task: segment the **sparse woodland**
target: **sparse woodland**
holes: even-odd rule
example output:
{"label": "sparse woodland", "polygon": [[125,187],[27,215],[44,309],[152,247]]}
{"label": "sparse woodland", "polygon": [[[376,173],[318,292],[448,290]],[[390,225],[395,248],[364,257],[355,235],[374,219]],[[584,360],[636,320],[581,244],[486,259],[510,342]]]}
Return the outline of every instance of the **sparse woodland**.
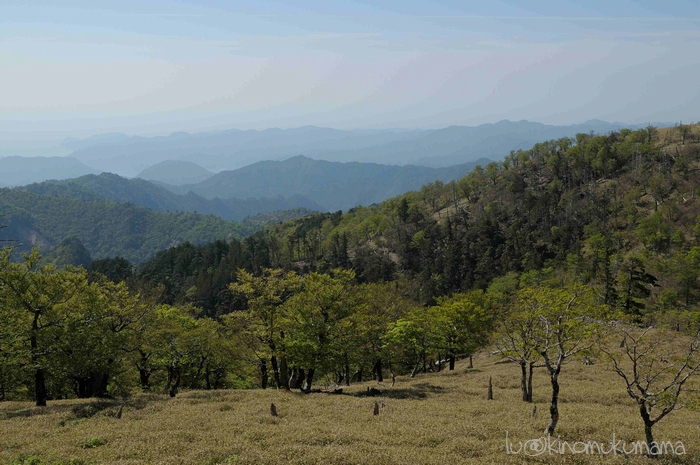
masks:
{"label": "sparse woodland", "polygon": [[[547,433],[555,434],[582,421],[560,408],[571,392],[570,374],[589,367],[617,388],[619,404],[636,416],[640,434],[653,443],[656,424],[672,423],[676,409],[698,422],[700,354],[700,126],[681,126],[552,140],[512,154],[449,184],[437,182],[380,204],[284,222],[242,240],[220,241],[202,246],[184,244],[164,250],[136,269],[120,258],[96,261],[87,269],[42,265],[36,251],[18,261],[10,247],[3,251],[0,270],[0,401],[33,401],[40,407],[61,399],[134,396],[137,392],[168,393],[172,398],[194,389],[276,388],[280,390],[327,391],[372,380],[386,384],[394,377],[407,380],[429,373],[454,371],[457,361],[475,364],[481,378],[491,369],[518,391],[523,407],[539,399]],[[507,361],[505,366],[480,367],[476,355]]]}

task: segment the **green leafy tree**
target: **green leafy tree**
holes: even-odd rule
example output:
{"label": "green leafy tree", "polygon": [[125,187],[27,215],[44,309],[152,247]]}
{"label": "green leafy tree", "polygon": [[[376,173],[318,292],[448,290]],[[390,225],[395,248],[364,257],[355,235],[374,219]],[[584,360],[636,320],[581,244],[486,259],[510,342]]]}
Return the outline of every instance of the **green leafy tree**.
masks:
{"label": "green leafy tree", "polygon": [[297,366],[306,367],[306,376],[303,389],[309,393],[315,375],[317,371],[321,374],[332,372],[333,368],[343,364],[343,349],[339,335],[346,329],[345,321],[359,303],[355,293],[351,292],[355,273],[347,270],[333,270],[332,275],[313,273],[304,276],[302,289],[288,300],[285,305],[289,321],[289,341],[287,345],[287,353]]}
{"label": "green leafy tree", "polygon": [[427,358],[429,354],[437,345],[437,341],[432,330],[426,309],[422,308],[416,308],[407,315],[390,324],[384,339],[387,349],[394,360],[403,360],[404,364],[410,367],[411,377],[415,377],[422,365],[423,371],[427,371]]}
{"label": "green leafy tree", "polygon": [[10,308],[14,309],[22,315],[18,318],[26,324],[21,334],[28,344],[29,364],[34,380],[34,395],[37,406],[46,406],[49,395],[47,388],[47,371],[51,369],[49,356],[56,352],[61,336],[61,331],[73,308],[80,305],[79,301],[80,291],[87,286],[87,276],[84,271],[68,270],[59,272],[51,265],[39,266],[40,256],[36,249],[23,257],[24,261],[17,263],[10,262],[12,250],[6,249],[0,252],[0,283]]}
{"label": "green leafy tree", "polygon": [[559,288],[531,287],[521,289],[518,294],[518,301],[524,312],[532,318],[536,325],[533,334],[534,344],[542,359],[549,376],[551,385],[550,420],[544,433],[553,434],[559,420],[559,412],[558,405],[560,389],[559,378],[564,363],[577,354],[589,350],[593,343],[592,337],[597,329],[596,319],[605,315],[605,307],[593,304],[593,298],[589,290],[581,286]]}
{"label": "green leafy tree", "polygon": [[238,312],[230,317],[239,320],[237,324],[241,330],[245,331],[250,335],[246,339],[253,344],[261,344],[267,352],[262,360],[261,369],[261,382],[266,388],[266,376],[262,372],[267,372],[266,361],[269,359],[273,372],[275,386],[289,388],[289,377],[286,344],[287,319],[284,313],[284,303],[301,289],[302,282],[299,276],[293,272],[285,273],[279,269],[273,270],[265,269],[259,278],[243,270],[238,270],[237,277],[239,281],[228,286],[234,294],[242,294],[247,302],[247,310],[243,312]]}
{"label": "green leafy tree", "polygon": [[447,355],[449,362],[449,370],[454,370],[455,361],[458,356],[469,356],[487,342],[493,319],[493,313],[489,311],[488,297],[481,291],[473,291],[465,294],[457,294],[447,298],[440,298],[437,305],[429,309],[427,317],[434,321],[432,325],[439,341],[438,346],[440,352]]}

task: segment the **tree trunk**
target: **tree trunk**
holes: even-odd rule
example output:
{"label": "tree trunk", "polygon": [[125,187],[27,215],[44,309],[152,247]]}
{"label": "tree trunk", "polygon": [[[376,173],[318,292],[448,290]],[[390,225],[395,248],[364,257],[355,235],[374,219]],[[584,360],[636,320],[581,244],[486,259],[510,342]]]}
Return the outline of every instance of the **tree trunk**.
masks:
{"label": "tree trunk", "polygon": [[528,381],[527,392],[527,401],[532,403],[533,399],[533,372],[534,362],[530,362],[529,367]]}
{"label": "tree trunk", "polygon": [[471,369],[473,369],[473,358],[472,354],[469,354],[469,364],[468,368]]}
{"label": "tree trunk", "polygon": [[383,382],[382,367],[382,361],[381,359],[377,359],[373,368],[373,377],[379,382]]}
{"label": "tree trunk", "polygon": [[267,365],[265,360],[261,360],[260,363],[261,389],[267,389],[268,382],[268,378]]}
{"label": "tree trunk", "polygon": [[345,382],[346,386],[350,386],[351,380],[350,370],[348,354],[346,353],[345,352],[344,363],[344,372]]}
{"label": "tree trunk", "polygon": [[146,392],[150,390],[150,370],[148,370],[137,365],[137,366],[139,373],[141,388],[144,392]]}
{"label": "tree trunk", "polygon": [[89,375],[81,377],[73,377],[72,379],[76,382],[75,393],[78,398],[107,397],[107,387],[109,379],[109,373],[93,373]]}
{"label": "tree trunk", "polygon": [[170,389],[169,393],[170,397],[174,397],[177,395],[179,386],[180,384],[181,377],[178,369],[175,373],[174,376],[174,383]]}
{"label": "tree trunk", "polygon": [[211,372],[209,363],[207,363],[205,369],[205,376],[206,390],[211,390],[212,387],[211,382]]}
{"label": "tree trunk", "polygon": [[47,392],[45,382],[45,374],[43,368],[38,368],[35,373],[35,388],[36,406],[47,406]]}
{"label": "tree trunk", "polygon": [[644,424],[646,443],[648,447],[648,457],[652,458],[656,458],[658,455],[658,447],[653,447],[655,443],[653,436],[652,428],[654,424],[651,420],[647,407],[646,403],[642,402],[640,405],[640,414],[644,422]]}
{"label": "tree trunk", "polygon": [[522,400],[526,402],[530,401],[528,400],[527,378],[527,366],[526,361],[522,360],[519,362],[521,370],[521,386]]}
{"label": "tree trunk", "polygon": [[358,370],[353,376],[353,380],[356,382],[362,382],[363,378],[363,374],[364,370],[362,366],[360,366]]}
{"label": "tree trunk", "polygon": [[81,399],[87,398],[91,397],[90,386],[89,388],[90,382],[89,378],[80,378],[74,377],[73,379],[75,383],[74,388],[74,392],[77,397]]}
{"label": "tree trunk", "polygon": [[315,370],[314,368],[309,368],[306,374],[305,382],[304,387],[304,391],[308,393],[310,392],[314,374]]}
{"label": "tree trunk", "polygon": [[450,354],[449,357],[449,371],[453,371],[455,367],[455,364],[456,358],[454,354]]}
{"label": "tree trunk", "polygon": [[140,379],[141,389],[145,392],[150,390],[150,377],[152,370],[148,369],[148,361],[151,355],[150,353],[146,353],[140,350],[139,351],[140,357],[140,361],[135,364],[139,372]]}
{"label": "tree trunk", "polygon": [[550,422],[545,430],[545,434],[553,434],[557,425],[559,417],[558,406],[559,385],[558,380],[558,374],[555,373],[550,375],[552,390],[552,394],[550,406]]}
{"label": "tree trunk", "polygon": [[104,372],[95,375],[93,386],[93,396],[101,398],[108,397],[108,391],[107,391],[110,375],[108,372]]}
{"label": "tree trunk", "polygon": [[421,360],[420,356],[416,361],[416,363],[413,369],[411,374],[411,378],[414,378],[418,372],[420,367]]}
{"label": "tree trunk", "polygon": [[[35,371],[35,394],[36,406],[47,406],[47,393],[44,369],[39,366]],[[37,338],[39,313],[35,311],[32,326],[32,331],[30,339],[31,357],[33,366],[38,366],[38,344]]]}
{"label": "tree trunk", "polygon": [[277,364],[277,359],[275,355],[272,355],[270,359],[271,364],[273,372],[273,378],[275,383],[275,387],[279,389],[281,386],[280,376],[278,362]]}
{"label": "tree trunk", "polygon": [[290,389],[294,389],[298,387],[298,371],[296,367],[293,367],[291,371],[291,376],[290,374],[288,385]]}
{"label": "tree trunk", "polygon": [[289,372],[287,360],[285,355],[282,355],[280,359],[280,364],[279,368],[280,374],[279,374],[281,386],[286,389],[290,389],[289,382]]}

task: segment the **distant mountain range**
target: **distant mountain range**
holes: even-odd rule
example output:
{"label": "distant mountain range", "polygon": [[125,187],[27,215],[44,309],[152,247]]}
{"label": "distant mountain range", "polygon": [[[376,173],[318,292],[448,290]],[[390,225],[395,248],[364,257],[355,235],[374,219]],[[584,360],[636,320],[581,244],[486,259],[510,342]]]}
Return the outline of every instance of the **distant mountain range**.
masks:
{"label": "distant mountain range", "polygon": [[51,179],[59,180],[73,178],[89,174],[95,174],[100,172],[88,166],[73,157],[29,157],[11,156],[9,157],[0,158],[0,186],[19,186]]}
{"label": "distant mountain range", "polygon": [[157,211],[192,212],[215,215],[225,219],[239,221],[255,215],[299,208],[318,211],[346,210],[359,205],[371,205],[408,191],[420,189],[424,185],[438,180],[448,182],[464,176],[478,164],[485,165],[491,161],[486,159],[446,168],[433,168],[411,165],[402,166],[352,162],[344,163],[315,160],[301,155],[286,160],[260,162],[240,169],[220,172],[199,183],[177,186],[137,178],[127,179],[111,173],[84,176],[74,179],[36,183],[18,188],[35,194],[71,197],[89,200],[102,199],[118,202],[127,202]]}
{"label": "distant mountain range", "polygon": [[346,210],[359,205],[367,206],[406,192],[419,189],[424,185],[439,180],[445,182],[461,178],[479,164],[486,166],[491,160],[484,159],[445,168],[433,168],[411,165],[402,166],[352,162],[344,163],[315,160],[301,155],[282,161],[263,161],[235,170],[221,172],[198,184],[168,187],[172,192],[196,194],[208,199],[258,197],[274,198],[280,196],[299,196],[310,199],[329,211]]}
{"label": "distant mountain range", "polygon": [[144,179],[172,185],[179,185],[199,183],[213,176],[213,173],[194,163],[182,160],[166,160],[150,167],[139,173],[136,178]]}
{"label": "distant mountain range", "polygon": [[577,133],[604,133],[633,125],[592,120],[582,124],[558,126],[525,121],[514,122],[506,120],[491,124],[485,124],[473,127],[457,126],[433,130],[397,130],[351,131],[308,126],[294,129],[238,130],[192,134],[180,132],[166,136],[152,137],[128,136],[124,134],[105,134],[82,140],[68,139],[64,144],[75,151],[70,155],[97,169],[132,177],[155,164],[168,160],[182,160],[194,162],[212,172],[235,169],[263,160],[280,160],[299,155],[331,161],[346,162],[350,161],[405,165],[412,164],[434,167],[444,167],[466,163],[482,158],[503,159],[511,150],[526,149],[541,141],[573,136]]}
{"label": "distant mountain range", "polygon": [[42,195],[60,196],[88,200],[109,200],[115,202],[127,202],[156,211],[167,212],[191,212],[217,216],[227,220],[241,221],[248,217],[280,211],[301,208],[311,211],[318,211],[324,208],[318,204],[300,195],[285,197],[280,195],[273,198],[254,198],[206,199],[191,192],[184,195],[176,194],[159,185],[142,179],[127,179],[111,173],[103,173],[99,175],[89,175],[74,179],[58,181],[49,181],[28,185],[18,189]]}

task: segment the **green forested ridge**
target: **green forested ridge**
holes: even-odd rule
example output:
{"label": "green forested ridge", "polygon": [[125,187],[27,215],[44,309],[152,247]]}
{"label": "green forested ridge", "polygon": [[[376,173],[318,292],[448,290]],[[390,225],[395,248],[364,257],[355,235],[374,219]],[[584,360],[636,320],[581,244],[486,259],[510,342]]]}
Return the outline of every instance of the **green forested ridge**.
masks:
{"label": "green forested ridge", "polygon": [[562,367],[575,357],[606,359],[629,385],[618,385],[637,402],[650,445],[654,423],[674,410],[698,400],[687,397],[700,371],[700,146],[694,132],[680,127],[659,130],[654,128],[545,142],[474,171],[449,185],[438,182],[375,206],[315,215],[273,226],[242,240],[217,241],[200,247],[186,243],[160,252],[133,272],[121,259],[100,260],[90,271],[38,267],[38,256],[30,255],[21,263],[10,263],[8,249],[0,263],[0,291],[7,304],[0,312],[0,386],[5,397],[33,396],[39,404],[56,397],[127,393],[137,389],[165,389],[175,396],[180,388],[267,387],[312,389],[313,383],[342,384],[368,379],[454,368],[455,358],[466,357],[492,343],[503,357],[519,365],[523,401],[532,402],[532,369],[537,368],[552,381],[548,433],[555,433],[559,419],[558,398]]}
{"label": "green forested ridge", "polygon": [[102,199],[118,202],[128,202],[157,211],[190,212],[215,215],[230,221],[240,221],[252,216],[299,208],[321,211],[322,207],[316,203],[298,195],[294,196],[267,198],[224,198],[206,199],[189,191],[181,195],[175,194],[161,186],[142,179],[127,179],[111,173],[103,173],[99,175],[89,175],[61,181],[50,181],[28,185],[20,189],[38,194],[73,197],[91,200]]}
{"label": "green forested ridge", "polygon": [[[439,296],[488,286],[495,277],[551,267],[573,273],[580,281],[594,285],[606,304],[623,305],[627,312],[642,314],[650,310],[694,305],[698,297],[697,266],[700,206],[698,200],[698,147],[695,137],[682,142],[677,128],[661,130],[622,131],[603,136],[580,135],[575,139],[564,139],[537,144],[530,150],[511,153],[503,162],[481,166],[460,180],[446,184],[438,182],[372,207],[352,208],[348,213],[319,214],[274,226],[246,240],[243,247],[251,261],[235,263],[255,272],[266,267],[322,272],[334,267],[353,267],[360,282],[374,282],[402,276],[417,280],[421,303],[432,303]],[[173,263],[179,261],[177,247],[160,254]],[[182,249],[187,256],[201,256],[202,249]],[[200,261],[201,268],[210,266]]]}
{"label": "green forested ridge", "polygon": [[185,241],[201,244],[220,239],[238,238],[251,233],[258,226],[226,221],[218,217],[192,213],[179,213],[157,212],[128,203],[119,203],[97,199],[87,199],[35,194],[17,189],[1,189],[0,194],[0,207],[6,228],[1,231],[2,237],[19,240],[22,244],[21,250],[37,247],[44,250],[50,250],[68,238],[78,238],[95,259],[116,256],[121,256],[135,263],[146,260],[159,251]]}

